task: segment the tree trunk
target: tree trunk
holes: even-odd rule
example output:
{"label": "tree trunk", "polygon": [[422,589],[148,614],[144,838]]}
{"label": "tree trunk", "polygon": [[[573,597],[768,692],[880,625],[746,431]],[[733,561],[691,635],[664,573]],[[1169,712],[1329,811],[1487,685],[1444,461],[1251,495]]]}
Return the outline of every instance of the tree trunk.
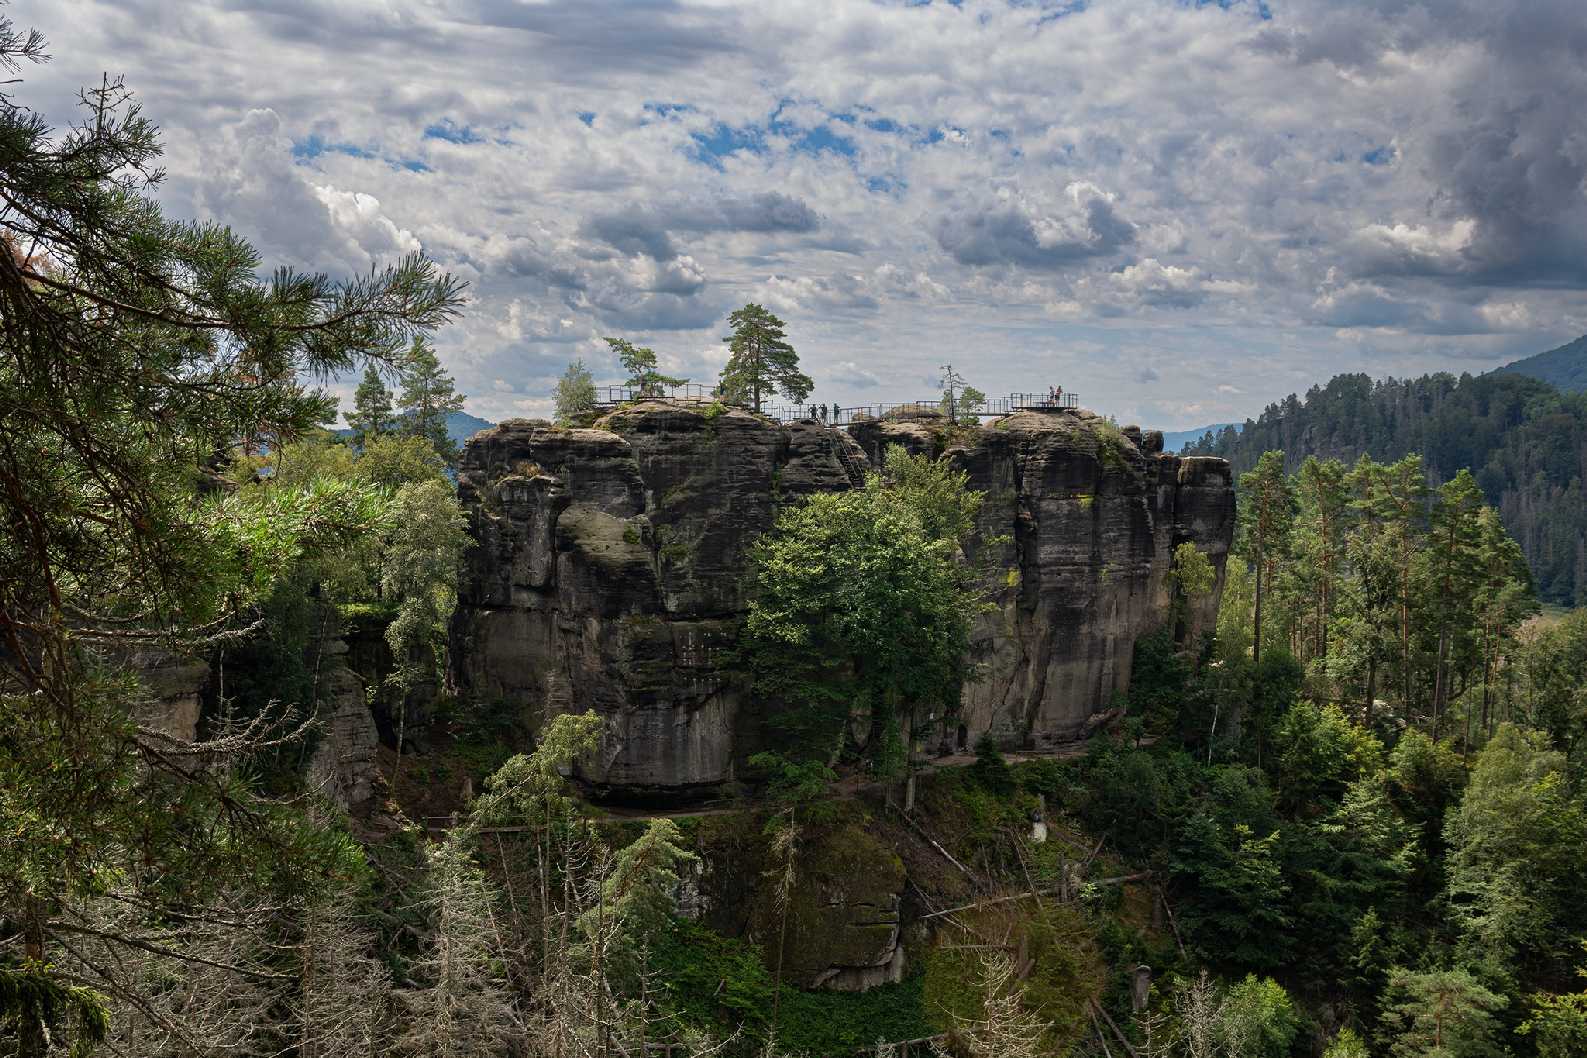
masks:
{"label": "tree trunk", "polygon": [[[43,902],[30,891],[24,899],[23,918],[24,959],[38,972],[42,972],[45,963],[44,914]],[[44,1010],[25,1004],[18,1018],[18,1058],[45,1058],[50,1048],[47,1033],[42,1019]]]}

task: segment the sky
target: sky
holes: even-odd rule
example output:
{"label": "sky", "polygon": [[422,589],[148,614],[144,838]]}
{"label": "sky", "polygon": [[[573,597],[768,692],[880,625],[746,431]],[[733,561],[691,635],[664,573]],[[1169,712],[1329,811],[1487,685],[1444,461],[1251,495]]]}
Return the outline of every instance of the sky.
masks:
{"label": "sky", "polygon": [[47,34],[52,62],[26,71],[13,97],[61,125],[72,120],[78,87],[119,73],[163,130],[166,178],[157,192],[171,216],[222,221],[254,241],[268,263],[347,276],[419,249],[469,285],[466,310],[435,341],[471,412],[489,419],[548,416],[555,379],[579,357],[602,383],[621,380],[604,334],[654,347],[670,373],[712,383],[725,359],[726,314],[752,300],[780,315],[822,402],[850,405],[932,397],[945,363],[991,395],[1061,385],[1118,420],[1173,430],[1238,419],[1345,370],[1400,377],[1436,370],[1479,372],[1587,333],[1587,23],[1578,0],[1260,0],[1253,2],[966,0],[956,3],[447,0],[12,0],[10,17]]}

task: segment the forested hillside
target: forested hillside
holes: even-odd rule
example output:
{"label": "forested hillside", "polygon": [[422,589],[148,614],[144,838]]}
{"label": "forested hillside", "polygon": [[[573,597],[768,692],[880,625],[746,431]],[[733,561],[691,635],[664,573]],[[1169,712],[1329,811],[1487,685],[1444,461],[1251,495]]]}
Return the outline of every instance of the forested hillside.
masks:
{"label": "forested hillside", "polygon": [[[155,200],[159,137],[116,81],[84,93],[91,119],[62,132],[0,91],[0,716],[0,1058],[1438,1058],[1577,1058],[1586,1053],[1587,610],[1542,623],[1520,549],[1478,484],[1486,472],[1500,499],[1580,492],[1579,401],[1527,379],[1341,380],[1264,417],[1264,449],[1294,438],[1316,448],[1429,447],[1391,461],[1243,456],[1238,531],[1151,545],[1163,565],[1129,600],[1143,623],[1109,626],[1131,676],[1086,718],[1083,743],[1026,745],[1010,760],[988,730],[971,756],[950,746],[979,667],[973,636],[998,591],[1062,594],[974,541],[1005,496],[977,489],[946,448],[1018,441],[1017,425],[899,422],[927,451],[892,445],[826,488],[784,494],[748,548],[746,615],[647,640],[662,622],[624,607],[604,613],[636,669],[675,649],[692,659],[687,678],[659,688],[708,710],[700,659],[718,658],[764,722],[764,739],[718,802],[672,813],[647,800],[614,805],[578,771],[626,734],[582,683],[519,704],[448,680],[462,564],[486,544],[483,517],[562,490],[567,467],[519,459],[471,512],[459,505],[447,419],[462,401],[430,338],[464,310],[459,283],[418,254],[348,279],[263,269],[259,252],[227,228],[168,220]],[[1117,535],[1145,520],[1148,467],[1165,484],[1203,472],[1212,498],[1233,499],[1223,466],[1148,453],[1145,437],[1097,420],[1063,429],[1041,466],[1077,519]],[[673,537],[564,501],[535,560],[500,562],[512,591],[580,570],[544,561],[560,536],[603,568],[578,586],[603,599],[654,562],[694,552],[721,563],[721,541]],[[780,319],[744,311],[725,374],[753,398],[807,384],[791,345],[755,352]],[[851,440],[814,422],[785,425],[716,403],[698,408],[713,461],[766,451],[743,436]],[[324,430],[337,404],[315,381],[363,373],[347,437]],[[44,42],[0,17],[0,66],[42,60]],[[586,429],[524,425],[619,452],[618,409]],[[1078,467],[1123,489],[1072,494]],[[640,383],[657,371],[652,349],[626,347]],[[637,473],[612,502],[637,504]]]}
{"label": "forested hillside", "polygon": [[1523,548],[1542,599],[1561,604],[1576,605],[1587,599],[1587,504],[1582,485],[1587,475],[1587,396],[1563,392],[1537,379],[1507,373],[1480,376],[1437,374],[1414,379],[1375,381],[1365,374],[1341,375],[1301,396],[1291,395],[1239,429],[1228,428],[1191,446],[1186,451],[1230,458],[1237,473],[1251,468],[1266,450],[1283,450],[1288,469],[1295,470],[1308,455],[1352,462],[1361,455],[1392,462],[1410,453],[1420,453],[1431,487],[1449,480],[1461,469],[1470,468],[1488,502],[1498,507],[1505,524]]}
{"label": "forested hillside", "polygon": [[1494,373],[1517,374],[1546,382],[1568,392],[1580,392],[1587,389],[1587,335],[1562,346],[1516,361],[1497,369]]}

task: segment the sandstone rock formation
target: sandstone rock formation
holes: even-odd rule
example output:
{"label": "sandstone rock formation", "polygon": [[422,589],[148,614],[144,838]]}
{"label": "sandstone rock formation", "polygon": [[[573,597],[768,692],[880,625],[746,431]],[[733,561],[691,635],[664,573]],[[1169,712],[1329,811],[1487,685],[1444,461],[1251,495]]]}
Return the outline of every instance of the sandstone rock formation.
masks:
{"label": "sandstone rock formation", "polygon": [[1003,574],[998,610],[977,632],[984,676],[964,691],[961,742],[990,730],[1004,745],[1047,745],[1075,738],[1127,683],[1134,640],[1162,624],[1169,610],[1167,575],[1174,545],[1193,540],[1222,571],[1233,528],[1233,489],[1225,462],[1163,455],[1160,436],[1118,429],[1086,412],[1023,412],[981,428],[953,428],[929,412],[858,424],[848,433],[809,422],[780,425],[744,411],[655,401],[624,407],[589,429],[563,429],[542,421],[512,420],[473,437],[463,456],[458,485],[475,537],[453,627],[452,676],[460,692],[522,712],[532,729],[559,711],[594,709],[607,719],[607,736],[598,759],[580,763],[579,776],[598,792],[675,797],[711,791],[734,778],[735,763],[762,746],[761,713],[732,669],[729,649],[748,603],[747,550],[783,505],[813,492],[853,487],[889,444],[950,456],[986,494],[975,550],[991,546]]}
{"label": "sandstone rock formation", "polygon": [[349,646],[343,637],[325,640],[318,662],[316,715],[319,725],[315,749],[309,764],[309,785],[348,812],[362,814],[369,808],[376,789],[378,732],[368,704],[364,679],[349,665]]}
{"label": "sandstone rock formation", "polygon": [[[964,689],[959,742],[970,744],[987,730],[1005,747],[1045,747],[1082,737],[1088,721],[1128,687],[1134,641],[1161,625],[1170,611],[1168,574],[1175,546],[1191,541],[1212,559],[1220,587],[1234,525],[1234,498],[1229,470],[1224,460],[1163,455],[1161,434],[1116,427],[1089,413],[1026,411],[1004,417],[979,430],[947,431],[938,416],[920,414],[857,424],[851,431],[873,461],[894,443],[916,453],[946,454],[969,473],[971,487],[984,493],[978,536],[995,547],[994,564],[1007,571],[995,614],[982,622],[976,636],[983,677]],[[1209,627],[1217,608],[1218,591],[1200,601],[1201,627]]]}

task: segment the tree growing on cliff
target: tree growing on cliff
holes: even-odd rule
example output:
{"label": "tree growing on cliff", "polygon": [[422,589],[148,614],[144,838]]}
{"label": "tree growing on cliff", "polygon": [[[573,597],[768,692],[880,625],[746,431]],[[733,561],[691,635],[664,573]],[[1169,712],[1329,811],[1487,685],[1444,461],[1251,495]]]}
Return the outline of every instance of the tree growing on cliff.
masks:
{"label": "tree growing on cliff", "polygon": [[598,400],[593,378],[581,358],[572,362],[558,381],[555,392],[555,418],[558,423],[566,425],[593,411]]}
{"label": "tree growing on cliff", "polygon": [[421,336],[416,336],[402,365],[402,392],[398,403],[402,411],[401,429],[408,435],[427,438],[448,465],[455,465],[459,452],[450,435],[447,424],[450,415],[462,410],[466,398],[455,391],[455,384],[451,376],[441,365],[430,343]]}
{"label": "tree growing on cliff", "polygon": [[758,413],[761,409],[763,400],[778,393],[795,404],[802,403],[814,387],[813,380],[799,370],[797,353],[785,339],[785,323],[760,305],[749,303],[729,315],[732,334],[722,339],[730,347],[730,357],[721,374],[718,389],[723,399],[737,403],[747,403]]}
{"label": "tree growing on cliff", "polygon": [[621,367],[628,374],[627,387],[639,391],[639,395],[659,395],[663,387],[684,385],[686,380],[662,374],[658,368],[658,358],[656,352],[648,347],[636,347],[626,339],[607,337],[603,339],[618,357]]}
{"label": "tree growing on cliff", "polygon": [[818,495],[785,510],[751,552],[757,588],[742,635],[741,653],[762,693],[787,707],[778,720],[795,738],[787,757],[831,760],[854,719],[864,718],[862,740],[885,774],[901,774],[908,759],[915,716],[930,712],[940,717],[957,709],[961,684],[969,672],[968,650],[971,624],[982,608],[974,568],[959,560],[958,541],[946,535],[963,522],[965,511],[955,503],[932,503],[942,522],[930,530],[907,496],[874,474],[862,490]]}

